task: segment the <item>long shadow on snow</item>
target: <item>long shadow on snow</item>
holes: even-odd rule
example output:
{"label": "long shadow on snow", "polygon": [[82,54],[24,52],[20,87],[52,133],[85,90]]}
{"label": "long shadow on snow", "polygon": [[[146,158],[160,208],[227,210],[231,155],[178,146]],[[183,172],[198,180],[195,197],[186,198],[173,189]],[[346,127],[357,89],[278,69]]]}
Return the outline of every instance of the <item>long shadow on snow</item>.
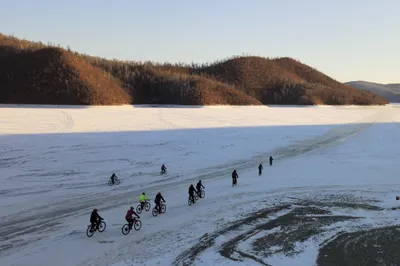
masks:
{"label": "long shadow on snow", "polygon": [[[369,123],[329,125],[308,125],[216,128],[166,130],[158,131],[100,132],[61,134],[25,134],[0,136],[0,167],[5,170],[1,181],[6,181],[13,171],[22,172],[11,158],[19,158],[15,154],[25,153],[41,158],[44,153],[56,146],[60,148],[58,153],[51,154],[52,161],[46,161],[41,172],[36,171],[30,172],[29,181],[36,181],[42,185],[44,191],[47,181],[42,178],[49,173],[54,172],[54,168],[64,167],[67,172],[74,168],[79,173],[78,165],[85,167],[85,161],[92,161],[84,171],[95,169],[92,174],[86,174],[86,178],[95,175],[104,176],[104,181],[92,182],[92,187],[107,187],[106,182],[111,173],[123,168],[126,173],[135,171],[136,165],[146,165],[150,171],[143,173],[146,185],[151,185],[145,189],[151,192],[162,191],[167,187],[181,185],[184,191],[195,180],[205,180],[219,178],[226,178],[229,187],[231,170],[236,169],[240,172],[250,169],[256,169],[259,163],[265,163],[271,154],[278,163],[290,158],[322,149],[334,145],[339,145],[345,140],[363,131],[375,123]],[[112,208],[126,203],[127,198],[131,199],[139,196],[143,189],[135,183],[126,185],[110,193],[90,193],[70,198],[66,200],[53,201],[47,206],[37,206],[11,215],[0,217],[0,234],[7,240],[29,232],[40,233],[44,228],[37,224],[52,226],[73,215],[89,214],[93,207],[99,207],[103,210]],[[228,155],[241,152],[254,141],[254,136],[265,136],[265,142],[275,142],[281,138],[284,132],[288,135],[296,135],[300,132],[312,132],[323,128],[327,129],[324,134],[301,141],[269,150],[267,144],[264,152],[241,159],[190,172],[183,181],[179,173],[174,172],[174,165],[187,169],[192,169],[191,160],[177,162],[170,158],[170,154],[185,156],[186,150],[175,146],[182,145],[199,145],[203,148],[207,148],[207,156],[212,156],[218,151],[225,150],[224,154]],[[68,182],[63,183],[62,177],[55,177],[50,183],[53,192],[62,192],[75,186],[87,185],[78,181],[83,177],[81,173],[75,175],[78,184],[74,184],[70,179],[75,177],[69,173]],[[142,154],[135,153],[136,148],[143,148],[147,155],[154,154],[151,162],[143,161]],[[160,165],[165,162],[169,167],[167,176],[160,176],[158,170]],[[234,144],[228,147],[223,143],[219,145],[210,141],[210,137],[219,139],[217,143],[221,142]],[[205,159],[195,154],[187,153],[186,157],[191,157],[197,161]],[[246,145],[236,149],[237,138],[243,136],[247,138],[238,140]],[[382,131],[394,124],[391,123],[381,123]],[[53,187],[55,181],[61,186]],[[163,151],[157,149],[164,147],[166,156]],[[6,193],[0,196],[6,200]],[[64,163],[62,165],[55,163],[59,161]],[[186,198],[181,202],[186,205]],[[93,161],[93,153],[97,154]],[[61,173],[64,169],[57,169]],[[256,145],[262,146],[263,142]],[[164,195],[167,200],[169,195]],[[122,179],[124,185],[124,175]]]}

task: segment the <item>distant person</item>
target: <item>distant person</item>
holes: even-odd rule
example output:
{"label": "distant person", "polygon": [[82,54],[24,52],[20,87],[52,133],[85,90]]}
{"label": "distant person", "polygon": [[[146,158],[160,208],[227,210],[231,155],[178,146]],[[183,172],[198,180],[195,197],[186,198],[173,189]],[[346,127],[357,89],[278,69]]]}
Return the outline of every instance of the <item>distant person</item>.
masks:
{"label": "distant person", "polygon": [[263,174],[262,173],[263,167],[261,163],[258,167],[259,172],[259,176]]}
{"label": "distant person", "polygon": [[110,178],[113,185],[114,183],[115,185],[115,178],[117,178],[117,177],[115,173],[114,172]]}
{"label": "distant person", "polygon": [[196,189],[194,188],[193,184],[191,184],[188,190],[188,192],[190,199],[193,204],[195,203],[194,196],[195,191],[197,193]]}
{"label": "distant person", "polygon": [[166,173],[166,169],[167,169],[164,163],[161,167],[161,174],[165,174]]}
{"label": "distant person", "polygon": [[237,180],[239,177],[237,173],[236,168],[232,173],[232,186],[236,186],[237,184]]}
{"label": "distant person", "polygon": [[274,160],[272,156],[269,157],[269,163],[271,167],[273,163],[273,159]]}

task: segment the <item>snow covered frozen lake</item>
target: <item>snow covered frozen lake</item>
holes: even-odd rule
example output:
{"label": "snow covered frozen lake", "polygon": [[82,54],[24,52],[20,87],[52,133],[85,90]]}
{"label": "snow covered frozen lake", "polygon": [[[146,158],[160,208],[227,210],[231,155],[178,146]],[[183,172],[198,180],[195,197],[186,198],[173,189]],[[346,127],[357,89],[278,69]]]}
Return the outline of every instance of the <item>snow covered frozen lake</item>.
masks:
{"label": "snow covered frozen lake", "polygon": [[[339,258],[320,249],[341,231],[349,232],[397,225],[399,215],[395,198],[400,192],[399,180],[400,166],[400,104],[381,107],[265,107],[147,107],[143,106],[99,107],[26,106],[2,105],[0,109],[0,265],[42,266],[101,265],[123,266],[140,265],[325,265]],[[125,214],[130,206],[137,207],[139,195],[144,191],[151,199],[152,209],[154,196],[161,190],[167,205],[166,213],[153,218],[150,211],[141,213],[142,228],[125,236],[121,232]],[[108,225],[105,231],[88,238],[85,233],[91,211],[96,206]],[[200,179],[206,188],[206,197],[188,207],[188,187]],[[114,171],[121,181],[119,186],[107,186],[108,179]],[[235,168],[239,175],[237,188],[231,186],[231,173]],[[168,174],[160,177],[160,166],[165,162]],[[264,167],[263,175],[259,177],[257,167],[261,162]],[[270,154],[275,158],[272,168],[267,164]]]}

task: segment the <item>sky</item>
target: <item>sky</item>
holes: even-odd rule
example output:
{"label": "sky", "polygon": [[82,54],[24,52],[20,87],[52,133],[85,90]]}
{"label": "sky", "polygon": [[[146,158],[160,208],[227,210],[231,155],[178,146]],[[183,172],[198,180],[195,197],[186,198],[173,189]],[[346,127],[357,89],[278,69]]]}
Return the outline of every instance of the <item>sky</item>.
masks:
{"label": "sky", "polygon": [[323,72],[341,82],[356,80],[363,80],[382,83],[400,83],[400,0],[394,0],[300,0],[154,0],[150,1],[128,0],[18,0],[10,1],[0,0],[0,32],[29,40],[55,43],[79,52],[111,59],[145,61],[199,63],[216,61],[236,55],[254,55],[266,57],[292,57]]}

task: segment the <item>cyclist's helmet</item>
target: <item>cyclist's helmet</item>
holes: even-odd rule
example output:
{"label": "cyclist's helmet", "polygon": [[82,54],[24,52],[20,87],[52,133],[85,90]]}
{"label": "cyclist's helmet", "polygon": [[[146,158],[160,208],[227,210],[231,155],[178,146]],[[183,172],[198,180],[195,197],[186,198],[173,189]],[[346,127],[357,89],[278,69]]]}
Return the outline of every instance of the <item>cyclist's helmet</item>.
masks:
{"label": "cyclist's helmet", "polygon": [[99,210],[96,208],[92,210],[94,211],[92,212],[97,212]]}

